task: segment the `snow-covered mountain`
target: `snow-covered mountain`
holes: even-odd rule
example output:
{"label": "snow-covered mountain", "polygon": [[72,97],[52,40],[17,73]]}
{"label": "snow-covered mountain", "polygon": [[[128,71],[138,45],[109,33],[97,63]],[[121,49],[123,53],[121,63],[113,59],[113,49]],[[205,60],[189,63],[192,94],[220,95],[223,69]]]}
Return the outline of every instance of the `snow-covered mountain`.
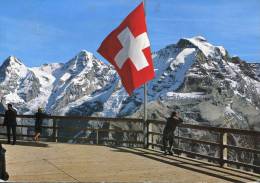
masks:
{"label": "snow-covered mountain", "polygon": [[[153,80],[148,83],[148,119],[164,119],[174,110],[180,111],[185,120],[190,123],[235,128],[260,130],[260,63],[247,63],[238,57],[231,57],[223,47],[210,44],[205,38],[200,36],[191,38],[182,38],[175,44],[169,45],[153,54],[153,58],[156,76]],[[43,107],[49,113],[55,115],[85,115],[115,117],[129,116],[142,117],[143,89],[139,88],[130,97],[125,91],[116,72],[113,67],[97,59],[93,54],[83,50],[65,64],[46,64],[39,67],[30,68],[25,66],[21,61],[13,56],[8,57],[0,68],[0,96],[4,103],[12,102],[20,114],[30,114],[35,112],[38,107]],[[230,139],[234,145],[239,144],[246,147],[260,146],[255,140],[233,135]],[[103,128],[142,128],[138,126],[127,126],[115,123]],[[203,139],[213,138],[210,134],[187,132],[184,133],[193,134]],[[87,125],[75,121],[74,126]],[[213,148],[208,153],[216,153]],[[0,104],[0,110],[5,109]]]}
{"label": "snow-covered mountain", "polygon": [[1,95],[3,99],[4,103],[13,103],[20,113],[34,113],[37,109],[39,107],[45,108],[48,113],[55,114],[64,114],[72,108],[79,106],[87,100],[102,96],[106,98],[103,93],[106,93],[113,89],[114,85],[110,83],[117,83],[118,79],[113,68],[105,64],[93,56],[93,54],[86,51],[82,51],[65,64],[60,64],[56,63],[52,64],[45,64],[40,67],[29,68],[16,58],[12,56],[6,59],[0,68],[1,71],[0,78]]}
{"label": "snow-covered mountain", "polygon": [[[245,127],[241,124],[245,122],[248,129],[251,124],[255,127],[258,118],[260,105],[259,92],[260,94],[260,63],[250,64],[240,60],[239,57],[230,57],[227,51],[222,46],[215,46],[207,42],[205,38],[199,36],[197,37],[180,39],[177,44],[170,45],[154,53],[153,57],[156,76],[153,80],[148,83],[148,87],[149,117],[160,119],[165,117],[171,111],[175,109],[179,109],[185,117],[196,122],[207,122],[213,125],[235,126],[240,128]],[[48,113],[57,115],[64,114],[107,116],[141,116],[143,97],[143,92],[142,88],[136,90],[132,96],[128,96],[123,87],[113,67],[97,59],[93,54],[83,50],[65,64],[45,64],[39,67],[29,68],[24,65],[21,61],[13,56],[8,57],[4,62],[0,68],[0,86],[3,103],[11,102],[18,109],[19,113],[34,113],[38,107],[44,107]],[[226,124],[222,122],[232,117],[240,122],[239,125],[235,124]],[[162,110],[157,109],[159,104]]]}

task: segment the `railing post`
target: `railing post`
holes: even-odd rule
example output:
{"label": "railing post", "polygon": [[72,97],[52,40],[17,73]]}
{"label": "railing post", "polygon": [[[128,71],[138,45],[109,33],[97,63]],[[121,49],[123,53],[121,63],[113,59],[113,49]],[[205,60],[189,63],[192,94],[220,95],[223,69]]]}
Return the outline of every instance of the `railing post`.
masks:
{"label": "railing post", "polygon": [[99,142],[99,131],[100,130],[96,129],[96,143],[98,146]]}
{"label": "railing post", "polygon": [[56,119],[53,119],[53,142],[58,142],[58,134],[57,123]]}
{"label": "railing post", "polygon": [[220,158],[219,162],[220,166],[224,167],[228,165],[223,161],[227,160],[227,148],[224,146],[227,145],[227,133],[226,133],[222,131],[223,132],[220,132],[220,155],[219,159]]}
{"label": "railing post", "polygon": [[[256,136],[254,136],[254,149],[260,149],[260,135]],[[254,159],[253,164],[259,166],[260,164],[260,154],[254,153]],[[260,174],[260,168],[254,168],[254,173],[256,173]]]}
{"label": "railing post", "polygon": [[[23,121],[22,123],[23,119],[19,120],[21,121],[21,126],[20,131],[21,129],[21,134],[23,135],[23,126],[22,128],[23,124]],[[21,136],[21,140],[24,140],[24,138],[22,137]],[[16,133],[17,135],[17,132]]]}
{"label": "railing post", "polygon": [[179,126],[177,127],[178,129],[178,145],[177,149],[178,147],[177,153],[178,151],[178,156],[180,156],[180,151],[179,153],[180,147],[180,137],[179,139],[180,135],[179,130]]}
{"label": "railing post", "polygon": [[143,120],[143,148],[147,148],[147,121],[145,120]]}
{"label": "railing post", "polygon": [[[151,142],[153,144],[153,134],[150,134],[151,131],[152,133],[152,123],[151,122],[147,120],[147,147],[149,150],[150,144]],[[153,149],[153,145],[152,146]]]}
{"label": "railing post", "polygon": [[152,149],[154,149],[154,135],[152,133],[151,136]]}

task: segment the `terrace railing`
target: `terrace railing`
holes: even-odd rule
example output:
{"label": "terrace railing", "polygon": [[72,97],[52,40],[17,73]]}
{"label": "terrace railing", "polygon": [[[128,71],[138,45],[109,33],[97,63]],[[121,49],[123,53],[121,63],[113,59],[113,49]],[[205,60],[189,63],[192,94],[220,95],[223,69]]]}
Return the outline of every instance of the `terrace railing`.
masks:
{"label": "terrace railing", "polygon": [[[75,143],[85,143],[96,144],[113,145],[133,147],[145,147],[160,151],[163,146],[162,143],[162,129],[164,128],[165,122],[156,120],[147,120],[145,123],[142,119],[132,118],[112,118],[96,117],[74,116],[48,116],[42,126],[45,132],[41,136],[42,140],[56,142],[66,142],[71,141]],[[177,141],[173,149],[176,154],[183,154],[193,158],[202,158],[217,163],[221,166],[225,166],[230,165],[252,169],[256,172],[260,172],[260,167],[259,163],[260,159],[260,151],[259,146],[255,144],[260,141],[260,133],[259,131],[213,127],[189,124],[183,124],[179,125],[175,133],[175,141]],[[18,138],[23,139],[32,140],[34,129],[35,115],[18,115],[17,117],[18,121],[17,130],[20,131],[17,135]],[[242,152],[254,158],[254,162],[237,161],[229,155],[231,151],[238,153]],[[192,150],[188,150],[184,147],[193,147],[195,146],[202,146],[209,149],[214,149],[215,153],[210,155],[206,153],[196,152]],[[240,136],[252,143],[246,146],[235,146],[233,142],[232,136]],[[205,139],[200,135],[191,135],[193,134],[206,134],[212,138]],[[2,129],[0,134],[2,138],[6,138],[6,133],[4,129]],[[2,125],[4,115],[0,113],[0,126]]]}
{"label": "terrace railing", "polygon": [[[66,142],[71,141],[75,143],[105,144],[114,145],[123,145],[128,146],[143,147],[143,130],[124,129],[117,126],[131,126],[134,124],[137,126],[142,126],[143,121],[139,119],[115,118],[89,117],[81,116],[49,116],[44,119],[42,127],[43,133],[40,137],[42,141],[62,142]],[[18,115],[17,118],[18,123],[17,128],[17,138],[31,140],[33,140],[34,133],[35,115]],[[3,126],[4,115],[0,113],[0,126]],[[1,135],[5,138],[6,136],[6,131],[2,129]],[[112,123],[118,125],[111,125]]]}
{"label": "terrace railing", "polygon": [[[259,146],[257,147],[256,143],[260,143],[260,131],[247,130],[226,128],[221,128],[209,126],[205,126],[189,124],[184,123],[178,126],[177,130],[175,132],[175,138],[177,142],[173,150],[178,154],[183,153],[191,157],[199,157],[210,161],[219,163],[220,166],[234,165],[238,167],[244,167],[252,169],[256,172],[260,173],[260,163],[259,165],[260,157],[260,151]],[[153,149],[157,149],[163,147],[162,142],[162,130],[158,130],[163,128],[166,122],[154,120],[149,120],[148,131],[148,143],[149,147]],[[206,147],[210,147],[216,150],[213,156],[209,155],[186,150],[181,146],[186,143],[186,146],[206,145]],[[249,163],[231,160],[235,158],[229,155],[231,151],[235,151],[237,154],[242,152],[246,153],[256,161]],[[232,136],[239,136],[244,138],[251,142],[251,144],[245,144],[250,147],[232,145]],[[191,132],[195,134],[199,131],[201,132],[198,134],[208,134],[205,136],[213,138],[206,139],[199,135],[192,135]],[[186,130],[186,133],[180,133]],[[157,130],[152,130],[156,128]],[[161,128],[157,127],[161,126]]]}

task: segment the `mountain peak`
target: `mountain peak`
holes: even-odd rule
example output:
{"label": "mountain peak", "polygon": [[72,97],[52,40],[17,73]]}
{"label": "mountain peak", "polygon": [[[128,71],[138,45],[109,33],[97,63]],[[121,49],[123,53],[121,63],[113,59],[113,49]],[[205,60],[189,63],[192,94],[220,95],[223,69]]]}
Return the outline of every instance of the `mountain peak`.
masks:
{"label": "mountain peak", "polygon": [[187,38],[183,38],[185,39],[191,43],[193,45],[202,51],[206,57],[211,56],[213,55],[215,50],[214,51],[214,46],[212,44],[208,43],[204,37],[200,36],[195,36],[197,37]]}
{"label": "mountain peak", "polygon": [[92,66],[102,65],[102,62],[96,58],[93,54],[85,50],[81,50],[78,54],[76,54],[74,58],[73,58],[64,65],[64,69],[66,70],[70,70],[70,71],[78,73],[85,69],[86,70],[90,70],[94,67]]}
{"label": "mountain peak", "polygon": [[76,56],[77,57],[83,58],[81,57],[85,58],[89,58],[86,60],[91,59],[95,56],[92,55],[94,54],[85,50],[81,50]]}
{"label": "mountain peak", "polygon": [[14,78],[24,78],[27,74],[29,70],[28,69],[20,60],[13,56],[9,56],[3,63],[0,67],[0,82],[3,81],[8,81],[13,79]]}
{"label": "mountain peak", "polygon": [[194,40],[202,42],[207,42],[206,38],[205,38],[202,36],[195,36],[191,38],[188,39],[190,40]]}
{"label": "mountain peak", "polygon": [[2,70],[6,70],[6,68],[11,68],[15,70],[19,70],[19,68],[23,68],[23,69],[27,67],[18,59],[14,56],[9,56],[9,58],[8,56],[0,67]]}
{"label": "mountain peak", "polygon": [[213,57],[217,55],[222,54],[224,56],[226,55],[226,51],[225,51],[224,47],[220,46],[215,46],[211,44],[202,36],[194,36],[196,37],[188,38],[184,38],[180,39],[177,45],[182,48],[193,47],[197,48],[202,51],[205,56],[208,57]]}
{"label": "mountain peak", "polygon": [[7,57],[7,59],[3,62],[6,63],[8,65],[13,65],[17,64],[20,65],[24,65],[21,61],[14,56],[11,56]]}

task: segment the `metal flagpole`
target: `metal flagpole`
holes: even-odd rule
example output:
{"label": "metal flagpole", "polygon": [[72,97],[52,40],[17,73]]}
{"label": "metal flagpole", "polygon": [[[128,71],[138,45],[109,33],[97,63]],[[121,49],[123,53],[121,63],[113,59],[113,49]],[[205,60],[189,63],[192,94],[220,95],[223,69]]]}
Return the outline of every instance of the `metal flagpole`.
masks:
{"label": "metal flagpole", "polygon": [[[148,131],[147,116],[147,83],[145,83],[143,89],[144,87],[144,116],[143,118],[144,122],[143,126],[143,130],[144,140],[143,138],[144,143],[144,147],[147,148],[148,148],[149,144],[148,146],[148,138],[149,140],[148,134],[149,136]],[[146,0],[143,0],[145,15],[146,17]]]}
{"label": "metal flagpole", "polygon": [[147,122],[147,83],[145,83],[144,86],[144,116],[143,121],[144,119],[143,124],[143,130],[144,140],[143,138],[144,142],[144,148],[148,148],[149,144],[148,143],[149,136],[148,132],[148,128],[149,126]]}

